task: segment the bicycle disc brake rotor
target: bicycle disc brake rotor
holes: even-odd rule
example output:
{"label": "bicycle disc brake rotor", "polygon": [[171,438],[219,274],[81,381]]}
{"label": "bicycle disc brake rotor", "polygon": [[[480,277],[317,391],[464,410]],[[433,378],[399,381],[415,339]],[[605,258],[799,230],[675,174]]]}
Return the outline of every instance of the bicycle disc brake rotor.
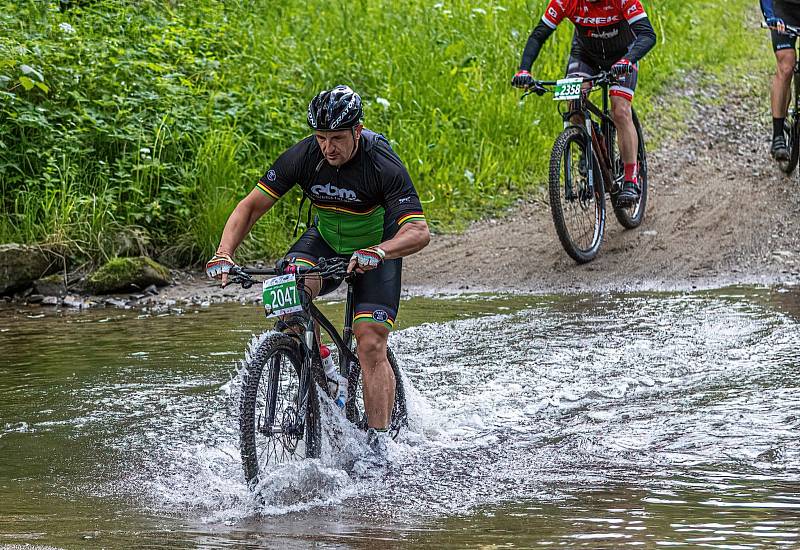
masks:
{"label": "bicycle disc brake rotor", "polygon": [[281,440],[285,449],[291,453],[295,452],[299,441],[302,437],[302,429],[299,425],[297,412],[293,407],[289,406],[284,410],[281,424],[282,428],[282,433]]}
{"label": "bicycle disc brake rotor", "polygon": [[584,181],[581,184],[579,192],[579,197],[580,205],[583,210],[588,210],[592,205],[592,201],[593,197],[588,185],[588,182]]}

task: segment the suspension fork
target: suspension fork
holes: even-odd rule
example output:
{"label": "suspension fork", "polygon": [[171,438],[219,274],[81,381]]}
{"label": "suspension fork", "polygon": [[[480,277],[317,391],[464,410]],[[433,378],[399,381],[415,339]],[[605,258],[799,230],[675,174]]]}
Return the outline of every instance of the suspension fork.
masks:
{"label": "suspension fork", "polygon": [[588,111],[584,111],[584,122],[586,135],[590,138],[587,141],[587,153],[586,164],[588,180],[589,194],[590,197],[594,197],[595,193],[594,178],[594,170],[593,166],[594,160],[594,153],[596,138],[591,118]]}
{"label": "suspension fork", "polygon": [[[562,116],[565,129],[571,125],[581,128],[585,133],[587,146],[586,153],[586,164],[588,184],[589,196],[593,197],[595,192],[594,183],[594,170],[593,166],[594,152],[596,144],[589,111],[586,105],[587,101],[586,96],[582,94],[581,99],[570,101],[569,108],[566,112],[562,112]],[[573,117],[581,117],[583,120],[583,126],[572,121]]]}
{"label": "suspension fork", "polygon": [[310,294],[306,292],[303,280],[299,279],[297,282],[298,291],[300,295],[303,310],[307,315],[301,340],[302,362],[301,370],[299,375],[300,393],[303,397],[302,402],[298,404],[298,422],[303,425],[305,424],[306,413],[311,393],[311,386],[314,382],[313,364],[314,350],[316,342],[315,326],[314,317],[310,314],[310,310],[312,303]]}
{"label": "suspension fork", "polygon": [[344,352],[345,356],[341,362],[340,369],[341,374],[349,380],[351,363],[355,361],[355,357],[351,350],[351,345],[354,339],[353,322],[355,313],[354,294],[353,284],[349,281],[346,282],[348,286],[347,290],[345,314],[343,332]]}
{"label": "suspension fork", "polygon": [[794,122],[800,115],[800,58],[796,63],[793,74],[793,86],[792,86],[794,94],[794,112],[792,118],[792,126],[794,129]]}

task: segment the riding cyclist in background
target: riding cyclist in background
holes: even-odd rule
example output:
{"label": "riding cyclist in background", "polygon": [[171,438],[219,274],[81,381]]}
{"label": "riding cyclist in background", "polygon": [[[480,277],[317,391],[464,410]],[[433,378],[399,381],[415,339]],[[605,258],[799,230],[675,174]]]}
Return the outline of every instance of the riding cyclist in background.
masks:
{"label": "riding cyclist in background", "polygon": [[526,88],[533,86],[534,80],[530,70],[544,43],[564,19],[568,19],[576,26],[566,73],[568,77],[589,77],[600,71],[610,71],[619,77],[619,82],[610,88],[612,117],[617,128],[620,153],[624,164],[624,184],[617,198],[617,206],[630,206],[638,200],[640,193],[637,162],[638,138],[632,118],[631,105],[638,78],[638,63],[656,43],[656,34],[639,0],[550,0],[540,21],[531,34],[524,49],[519,69],[512,79],[512,86]]}
{"label": "riding cyclist in background", "polygon": [[[420,250],[428,244],[430,236],[418,195],[405,167],[384,137],[366,129],[361,125],[362,107],[360,96],[347,86],[338,86],[315,96],[308,107],[307,122],[315,133],[285,151],[233,211],[226,224],[216,253],[205,268],[211,278],[221,278],[223,286],[227,283],[227,274],[234,265],[234,253],[257,220],[297,183],[310,200],[315,214],[315,222],[288,251],[286,259],[296,265],[314,266],[320,258],[349,258],[348,270],[363,274],[354,282],[355,317],[354,330],[363,377],[364,400],[368,423],[367,443],[379,454],[385,452],[387,432],[394,401],[395,380],[387,355],[388,336],[396,318],[400,300],[402,258]],[[305,282],[314,297],[334,291],[339,283],[309,278]]]}
{"label": "riding cyclist in background", "polygon": [[760,5],[766,23],[772,30],[771,34],[773,46],[777,62],[777,70],[772,82],[771,97],[771,107],[773,119],[773,134],[771,150],[771,154],[777,161],[784,161],[789,160],[789,152],[784,134],[784,124],[789,105],[791,80],[796,62],[796,56],[795,45],[798,38],[784,34],[785,25],[800,26],[800,0],[761,0]]}

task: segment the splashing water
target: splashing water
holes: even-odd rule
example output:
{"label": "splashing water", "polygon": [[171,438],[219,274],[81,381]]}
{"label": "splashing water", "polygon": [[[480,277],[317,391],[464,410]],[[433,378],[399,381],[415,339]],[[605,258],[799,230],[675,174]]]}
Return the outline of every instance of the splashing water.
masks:
{"label": "splashing water", "polygon": [[[787,520],[799,503],[790,490],[800,479],[800,445],[795,437],[800,424],[800,352],[797,347],[798,321],[755,301],[721,294],[544,298],[522,310],[482,316],[412,327],[392,334],[391,343],[403,370],[410,425],[389,447],[389,467],[374,475],[354,475],[355,466],[368,452],[364,435],[347,422],[328,398],[322,398],[323,437],[322,458],[274,466],[263,475],[254,495],[245,485],[238,445],[238,408],[243,364],[221,385],[219,373],[229,368],[218,341],[176,348],[175,342],[191,342],[190,332],[176,335],[173,327],[146,349],[131,346],[124,364],[105,369],[119,353],[103,352],[104,332],[96,336],[97,371],[64,375],[63,409],[52,396],[52,373],[43,373],[8,387],[6,393],[21,413],[0,423],[0,444],[14,445],[33,437],[61,438],[62,433],[96,451],[75,451],[86,460],[77,465],[62,493],[121,498],[162,518],[191,518],[189,531],[284,529],[289,534],[300,521],[306,536],[322,536],[326,529],[377,530],[390,538],[400,532],[393,522],[448,531],[447,518],[472,518],[452,529],[468,531],[472,521],[476,527],[473,543],[503,517],[525,517],[557,532],[556,543],[581,537],[610,536],[627,527],[634,535],[643,516],[664,519],[655,538],[632,541],[686,542],[684,531],[704,530],[747,549],[766,525],[778,526],[774,540],[797,541],[798,527]],[[598,520],[576,532],[574,517],[592,513]],[[417,531],[416,540],[436,545],[435,535]],[[109,468],[99,468],[90,458],[100,453]],[[119,330],[110,330],[109,343],[119,347]],[[248,348],[250,355],[264,338],[254,336]],[[733,518],[732,528],[713,527]],[[336,526],[325,520],[336,513]]]}

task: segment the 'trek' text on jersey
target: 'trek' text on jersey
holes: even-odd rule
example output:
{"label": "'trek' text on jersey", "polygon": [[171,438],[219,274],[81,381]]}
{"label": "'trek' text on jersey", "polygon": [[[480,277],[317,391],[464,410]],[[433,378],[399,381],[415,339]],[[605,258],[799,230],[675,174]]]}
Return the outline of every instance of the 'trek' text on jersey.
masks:
{"label": "'trek' text on jersey", "polygon": [[256,185],[259,190],[276,200],[297,184],[310,199],[314,209],[317,228],[330,247],[340,254],[350,254],[358,249],[376,245],[393,237],[403,224],[425,219],[419,198],[407,171],[384,137],[364,128],[361,136],[358,149],[353,158],[341,166],[335,167],[327,163],[314,136],[309,136],[282,154]]}
{"label": "'trek' text on jersey", "polygon": [[541,20],[553,30],[566,18],[575,25],[576,32],[575,39],[585,53],[598,60],[616,60],[625,55],[628,48],[636,36],[631,29],[632,24],[647,17],[640,0],[599,0],[595,2],[584,0],[550,0]]}

